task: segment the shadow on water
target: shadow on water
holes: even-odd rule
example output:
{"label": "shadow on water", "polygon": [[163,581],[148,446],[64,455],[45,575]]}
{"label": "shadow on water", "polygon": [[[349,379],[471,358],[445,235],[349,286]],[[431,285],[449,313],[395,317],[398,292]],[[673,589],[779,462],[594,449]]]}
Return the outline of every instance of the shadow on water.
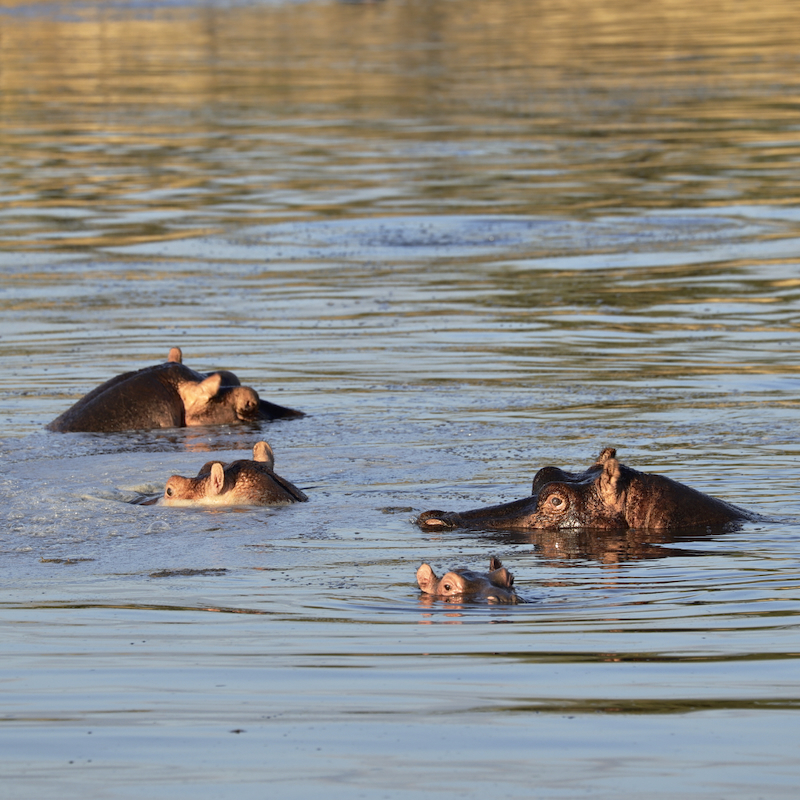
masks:
{"label": "shadow on water", "polygon": [[[708,551],[701,546],[704,541],[717,541],[727,533],[722,529],[710,530],[704,527],[695,529],[683,529],[679,531],[639,530],[610,531],[606,530],[584,529],[565,531],[479,531],[473,530],[469,533],[496,545],[531,545],[535,550],[537,557],[554,565],[572,561],[591,561],[603,564],[619,564],[644,560],[674,557],[698,557],[707,555]],[[727,532],[742,528],[729,526]],[[693,548],[692,543],[700,545]]]}

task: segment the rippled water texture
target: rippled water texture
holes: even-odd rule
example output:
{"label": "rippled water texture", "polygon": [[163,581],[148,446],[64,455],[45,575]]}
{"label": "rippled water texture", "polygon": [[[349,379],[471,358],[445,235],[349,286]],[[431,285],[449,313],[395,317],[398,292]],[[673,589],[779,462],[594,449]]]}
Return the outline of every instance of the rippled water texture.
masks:
{"label": "rippled water texture", "polygon": [[[794,3],[612,0],[309,2],[0,2],[0,564],[0,796],[22,798],[410,797],[795,798],[800,778],[798,407],[800,403],[800,32]],[[624,464],[670,476],[764,515],[733,533],[422,533],[411,520],[425,508],[464,509],[523,497],[540,465],[585,469],[604,446],[616,446]],[[44,426],[91,388],[116,374],[162,361],[174,344],[195,369],[229,368],[266,398],[307,412],[307,417],[251,427],[106,434],[49,434]],[[216,458],[239,458],[263,437],[274,447],[277,471],[306,491],[311,502],[283,508],[210,510],[136,506],[126,502]],[[497,607],[424,601],[413,577],[419,564],[485,570],[493,554],[513,572],[525,605]]]}

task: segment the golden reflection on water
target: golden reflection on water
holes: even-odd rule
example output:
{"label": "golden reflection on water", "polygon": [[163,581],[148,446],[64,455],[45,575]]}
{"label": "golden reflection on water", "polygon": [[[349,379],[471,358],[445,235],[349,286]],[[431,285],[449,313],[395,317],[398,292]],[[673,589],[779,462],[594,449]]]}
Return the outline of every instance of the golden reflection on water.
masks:
{"label": "golden reflection on water", "polygon": [[324,215],[404,213],[413,210],[582,214],[609,208],[647,208],[744,203],[792,204],[799,200],[794,171],[800,149],[797,125],[800,37],[792,2],[649,2],[529,1],[334,3],[160,7],[152,5],[15,3],[0,3],[0,130],[7,145],[0,171],[4,186],[0,234],[8,248],[84,247],[171,238],[235,222]]}
{"label": "golden reflection on water", "polygon": [[[152,715],[150,730],[188,731],[186,751],[169,750],[169,779],[204,788],[229,778],[231,763],[256,765],[234,779],[312,784],[306,753],[322,771],[343,752],[335,783],[375,774],[375,763],[397,767],[379,790],[465,784],[464,793],[500,785],[469,770],[492,758],[528,797],[531,785],[565,787],[565,773],[611,797],[607,775],[624,777],[638,796],[654,772],[687,776],[672,794],[703,786],[719,796],[738,779],[778,766],[793,791],[794,741],[764,709],[796,710],[796,610],[796,520],[717,538],[534,533],[521,540],[419,536],[406,516],[425,507],[471,507],[512,498],[542,462],[574,466],[603,443],[624,447],[632,462],[776,517],[796,513],[798,279],[792,241],[771,247],[770,230],[734,230],[742,206],[782,207],[789,237],[797,198],[799,36],[795,3],[590,0],[389,0],[372,3],[38,3],[0,1],[0,248],[3,426],[6,434],[3,545],[14,693],[7,744],[25,743],[40,761],[7,756],[27,782],[58,774],[97,719],[142,731],[140,709]],[[269,397],[309,411],[301,426],[279,423],[268,433],[313,482],[315,501],[280,519],[264,512],[172,515],[108,500],[192,466],[192,452],[248,449],[250,430],[54,439],[41,428],[90,388],[118,373],[159,361],[175,343],[196,369],[230,368]],[[502,611],[418,603],[412,573],[420,559],[484,563],[488,544],[515,569],[525,605]],[[582,225],[524,249],[487,248],[463,216],[513,214],[563,216]],[[284,238],[235,241],[238,225],[348,217],[344,232],[283,231]],[[642,210],[684,208],[695,222],[709,206],[730,222],[685,242],[689,225],[638,226]],[[693,716],[669,734],[698,756],[663,761],[663,725],[632,729],[638,714]],[[129,786],[153,781],[153,759],[136,738],[115,772]],[[397,224],[398,216],[462,215],[462,223],[429,235]],[[232,712],[253,731],[228,758],[219,735]],[[536,730],[538,712],[586,716],[589,727]],[[441,739],[477,744],[455,768],[438,757]],[[380,216],[395,220],[363,232],[352,220]],[[483,710],[481,736],[464,737],[465,725]],[[288,739],[267,740],[264,733],[297,723]],[[94,248],[145,243],[163,246],[92,253]],[[399,721],[407,732],[404,742],[385,732]],[[617,212],[602,231],[592,218]],[[626,736],[608,734],[616,715]],[[56,746],[41,756],[43,733]]]}

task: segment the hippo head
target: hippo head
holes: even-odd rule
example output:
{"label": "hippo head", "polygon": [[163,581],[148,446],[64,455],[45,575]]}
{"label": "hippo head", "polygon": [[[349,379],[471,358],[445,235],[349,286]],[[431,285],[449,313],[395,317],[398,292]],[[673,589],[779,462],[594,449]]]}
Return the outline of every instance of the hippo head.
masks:
{"label": "hippo head", "polygon": [[308,499],[303,492],[288,481],[273,473],[274,458],[272,449],[267,442],[259,442],[253,447],[253,460],[239,460],[226,464],[219,461],[210,461],[203,466],[195,478],[173,475],[167,482],[161,504],[171,506],[223,506],[246,505],[278,505],[304,501]]}
{"label": "hippo head", "polygon": [[[284,408],[260,399],[258,393],[250,387],[242,386],[238,377],[232,372],[225,370],[217,370],[205,377],[195,373],[199,380],[185,379],[176,381],[176,387],[184,407],[185,424],[189,426],[239,423],[273,419],[279,416],[303,416],[302,412]],[[169,352],[168,363],[182,364],[182,353],[180,348],[174,347]]]}
{"label": "hippo head", "polygon": [[482,600],[492,604],[515,604],[520,601],[513,588],[514,578],[497,558],[491,557],[489,573],[479,573],[464,569],[458,569],[447,572],[441,579],[437,577],[428,563],[422,564],[417,571],[417,579],[420,589],[427,595],[432,595],[454,602],[470,600]]}
{"label": "hippo head", "polygon": [[586,528],[605,530],[622,530],[630,528],[653,528],[657,529],[723,525],[732,521],[753,518],[748,512],[709,496],[663,476],[639,472],[623,465],[617,460],[615,448],[605,448],[592,466],[580,473],[568,473],[556,467],[544,467],[534,478],[530,497],[504,504],[463,512],[426,511],[416,521],[423,530],[446,530],[459,527],[501,529],[541,529],[560,530]]}
{"label": "hippo head", "polygon": [[262,402],[255,390],[247,386],[223,384],[224,373],[217,372],[198,382],[188,381],[179,384],[177,388],[184,405],[186,425],[191,426],[211,424],[229,424],[255,421],[267,418],[262,412]]}

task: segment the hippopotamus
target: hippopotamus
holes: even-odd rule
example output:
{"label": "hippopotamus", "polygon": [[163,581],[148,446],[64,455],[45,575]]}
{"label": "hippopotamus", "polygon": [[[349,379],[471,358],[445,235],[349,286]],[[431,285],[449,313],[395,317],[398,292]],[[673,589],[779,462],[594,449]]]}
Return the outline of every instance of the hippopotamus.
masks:
{"label": "hippopotamus", "polygon": [[445,530],[460,527],[499,530],[569,529],[592,528],[601,530],[706,528],[721,527],[740,521],[758,519],[751,512],[705,494],[664,476],[640,472],[620,463],[613,448],[604,448],[594,463],[583,472],[572,473],[553,466],[544,467],[534,476],[531,496],[516,501],[463,512],[426,511],[418,517],[417,523],[423,530]]}
{"label": "hippopotamus", "polygon": [[423,563],[418,569],[416,575],[420,589],[426,594],[457,601],[476,600],[484,600],[491,604],[518,604],[520,600],[513,589],[514,577],[502,564],[499,559],[492,556],[488,573],[480,573],[461,568],[447,572],[441,579],[437,578],[429,564]]}
{"label": "hippopotamus", "polygon": [[302,412],[261,400],[254,389],[241,385],[235,374],[222,370],[206,373],[199,373],[183,365],[181,348],[173,347],[164,363],[120,375],[95,388],[49,424],[47,429],[58,432],[107,432],[209,425],[220,425],[305,416]]}
{"label": "hippopotamus", "polygon": [[256,506],[281,505],[308,501],[307,496],[300,489],[274,472],[274,457],[272,449],[266,441],[260,441],[253,447],[253,460],[244,459],[226,463],[211,461],[206,463],[195,478],[190,478],[174,475],[168,479],[160,504],[170,506]]}

